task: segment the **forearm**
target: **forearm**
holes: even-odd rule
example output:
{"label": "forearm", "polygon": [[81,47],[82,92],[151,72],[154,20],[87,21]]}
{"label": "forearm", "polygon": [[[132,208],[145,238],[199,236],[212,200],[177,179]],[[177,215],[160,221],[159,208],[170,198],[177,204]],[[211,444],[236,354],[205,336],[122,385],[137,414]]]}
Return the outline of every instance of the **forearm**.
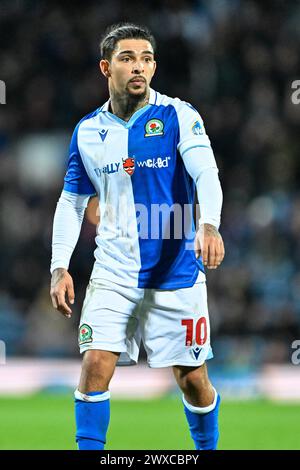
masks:
{"label": "forearm", "polygon": [[182,158],[188,172],[195,182],[196,186],[201,215],[199,224],[203,224],[205,223],[213,225],[218,229],[220,225],[220,221],[223,198],[222,190],[218,175],[218,170],[214,156],[211,148],[206,148],[196,147],[185,152]]}
{"label": "forearm", "polygon": [[79,237],[85,209],[89,200],[89,196],[81,196],[70,193],[63,191],[58,202],[54,216],[52,242],[52,247],[51,274],[57,268],[63,268],[68,269],[71,257],[77,243]]}
{"label": "forearm", "polygon": [[211,168],[203,171],[196,182],[197,194],[200,207],[200,215],[199,225],[204,224],[210,224],[214,226],[218,229],[220,225],[222,204],[223,198],[222,190],[218,175],[218,168]]}

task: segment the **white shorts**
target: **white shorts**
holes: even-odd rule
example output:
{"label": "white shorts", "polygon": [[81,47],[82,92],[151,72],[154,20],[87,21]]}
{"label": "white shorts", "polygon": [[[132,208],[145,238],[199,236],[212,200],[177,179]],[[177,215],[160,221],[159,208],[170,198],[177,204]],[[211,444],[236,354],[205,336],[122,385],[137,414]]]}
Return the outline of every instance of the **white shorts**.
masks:
{"label": "white shorts", "polygon": [[213,356],[210,344],[210,328],[207,301],[206,281],[196,282],[193,287],[170,290],[148,289],[121,286],[106,280],[92,279],[88,285],[81,315],[79,330],[79,344],[81,353],[93,349],[104,350],[121,353],[117,364],[126,365],[137,364],[140,345],[142,339],[146,352],[149,366],[154,368],[178,365],[198,367]]}

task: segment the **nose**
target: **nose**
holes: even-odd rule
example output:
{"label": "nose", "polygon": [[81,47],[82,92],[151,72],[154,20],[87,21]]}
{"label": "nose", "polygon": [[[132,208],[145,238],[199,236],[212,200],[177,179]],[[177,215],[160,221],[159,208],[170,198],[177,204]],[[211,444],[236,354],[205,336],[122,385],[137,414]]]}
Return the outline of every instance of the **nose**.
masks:
{"label": "nose", "polygon": [[132,70],[133,75],[134,74],[138,74],[143,72],[144,71],[144,67],[142,62],[141,61],[137,61],[135,62],[134,62]]}

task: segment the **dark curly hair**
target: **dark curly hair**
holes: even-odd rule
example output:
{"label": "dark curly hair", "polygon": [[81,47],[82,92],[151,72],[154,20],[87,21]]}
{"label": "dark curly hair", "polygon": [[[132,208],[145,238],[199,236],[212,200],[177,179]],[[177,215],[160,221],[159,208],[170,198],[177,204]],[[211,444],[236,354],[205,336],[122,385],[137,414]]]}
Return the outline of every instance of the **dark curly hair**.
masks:
{"label": "dark curly hair", "polygon": [[156,48],[156,43],[154,38],[150,31],[145,27],[130,23],[120,23],[111,26],[107,29],[104,35],[101,40],[100,44],[100,48],[101,58],[105,59],[110,60],[118,42],[123,39],[144,39],[150,42],[152,46],[154,53]]}

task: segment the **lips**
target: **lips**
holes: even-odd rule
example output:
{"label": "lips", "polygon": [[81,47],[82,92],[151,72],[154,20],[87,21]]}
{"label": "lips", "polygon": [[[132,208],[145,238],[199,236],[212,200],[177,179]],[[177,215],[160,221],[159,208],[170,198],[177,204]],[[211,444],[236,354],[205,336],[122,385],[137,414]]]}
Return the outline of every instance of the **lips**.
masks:
{"label": "lips", "polygon": [[142,78],[133,78],[135,79],[131,79],[130,82],[131,83],[145,83],[145,80]]}

